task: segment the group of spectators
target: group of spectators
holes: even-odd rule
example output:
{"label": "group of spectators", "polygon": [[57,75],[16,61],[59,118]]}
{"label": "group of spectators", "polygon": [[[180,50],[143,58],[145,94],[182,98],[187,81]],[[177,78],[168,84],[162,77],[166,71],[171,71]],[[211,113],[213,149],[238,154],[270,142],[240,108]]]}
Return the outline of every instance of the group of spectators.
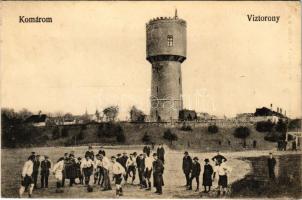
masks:
{"label": "group of spectators", "polygon": [[[228,175],[231,171],[231,169],[226,163],[227,159],[218,151],[216,156],[213,157],[212,160],[215,164],[214,169],[213,168],[210,164],[210,160],[208,158],[204,159],[203,181],[202,183],[204,187],[204,191],[202,192],[208,193],[211,189],[212,183],[214,180],[217,173],[218,175],[218,184],[219,188],[218,195],[222,194],[225,195],[227,190],[228,182]],[[197,186],[195,191],[199,191],[199,178],[201,171],[201,165],[200,165],[198,157],[191,158],[188,152],[184,152],[184,153],[182,169],[186,179],[186,184],[187,190],[192,190],[192,183],[195,178]]]}
{"label": "group of spectators", "polygon": [[141,189],[151,190],[152,186],[151,184],[152,176],[153,174],[153,184],[156,189],[155,193],[162,194],[164,163],[165,151],[161,143],[156,152],[151,155],[154,146],[144,146],[143,152],[138,155],[137,152],[130,153],[129,158],[127,152],[119,154],[107,158],[105,150],[101,147],[96,155],[90,145],[85,153],[84,158],[79,157],[75,158],[75,152],[65,153],[64,156],[59,158],[55,164],[50,161],[47,155],[44,155],[44,159],[41,161],[41,157],[33,152],[28,158],[23,167],[21,185],[19,192],[21,198],[26,188],[30,198],[34,189],[38,189],[37,184],[39,170],[41,173],[41,188],[48,188],[48,180],[49,176],[52,172],[56,180],[56,192],[60,193],[64,191],[63,188],[65,185],[65,180],[69,178],[69,186],[71,187],[75,184],[81,184],[87,186],[87,192],[93,192],[93,185],[99,185],[102,191],[112,190],[111,186],[110,175],[112,175],[112,179],[115,183],[116,189],[116,196],[123,196],[122,184],[128,183],[128,178],[132,176],[131,183],[133,185],[136,178],[136,172],[138,172],[139,184]]}

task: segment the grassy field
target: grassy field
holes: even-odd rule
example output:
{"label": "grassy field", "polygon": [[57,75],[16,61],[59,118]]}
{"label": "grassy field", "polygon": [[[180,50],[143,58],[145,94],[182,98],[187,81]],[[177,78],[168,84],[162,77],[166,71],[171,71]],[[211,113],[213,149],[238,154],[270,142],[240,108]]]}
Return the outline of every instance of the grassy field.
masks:
{"label": "grassy field", "polygon": [[[84,146],[82,147],[47,147],[37,148],[15,149],[2,149],[1,184],[2,197],[17,197],[20,183],[21,168],[28,155],[33,151],[41,155],[47,154],[53,162],[55,161],[65,153],[74,150],[76,156],[83,156],[88,146]],[[183,186],[185,183],[185,179],[181,169],[182,163],[183,151],[171,150],[166,147],[166,160],[164,177],[165,185],[163,190],[164,194],[159,198],[178,198],[199,197],[199,192],[187,191]],[[65,192],[60,194],[55,193],[55,179],[53,175],[50,175],[49,185],[49,189],[37,189],[34,193],[34,198],[115,198],[115,190],[103,192],[96,184],[94,187],[94,192],[90,193],[87,193],[84,186],[78,185],[73,187],[65,186]],[[229,159],[228,164],[234,169],[230,176],[230,182],[233,182],[242,178],[248,173],[250,166],[248,162],[236,158],[242,156],[239,152],[231,153],[224,152],[225,156]],[[154,193],[154,187],[152,192],[139,189],[139,186],[128,184],[124,186],[124,198],[158,198],[159,196]],[[105,147],[108,156],[114,155],[125,151],[129,153],[134,151],[141,152],[142,146],[117,146],[115,147]],[[192,152],[190,156],[198,156],[201,161],[202,171],[203,169],[203,160],[206,158],[210,158],[216,154],[214,153],[208,153]],[[217,187],[217,180],[215,180],[214,187]],[[100,148],[94,147],[95,152]],[[40,184],[40,177],[38,180],[38,187]],[[137,177],[135,184],[138,184],[138,179]],[[192,188],[196,188],[194,184]]]}

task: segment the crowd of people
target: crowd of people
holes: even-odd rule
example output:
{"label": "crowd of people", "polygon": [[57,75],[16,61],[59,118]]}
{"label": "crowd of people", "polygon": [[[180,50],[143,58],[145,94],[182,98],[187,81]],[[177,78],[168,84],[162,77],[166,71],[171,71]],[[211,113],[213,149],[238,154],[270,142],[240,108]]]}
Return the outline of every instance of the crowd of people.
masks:
{"label": "crowd of people", "polygon": [[[215,179],[217,173],[218,175],[218,184],[219,188],[218,195],[222,194],[225,195],[227,190],[228,182],[228,174],[231,172],[231,168],[226,164],[227,159],[218,151],[216,157],[215,155],[212,159],[215,163],[214,169],[210,164],[210,160],[208,158],[204,159],[204,166],[202,184],[204,187],[204,191],[202,192],[208,193],[211,189],[212,183]],[[185,175],[186,183],[187,190],[192,190],[192,183],[195,178],[197,186],[195,191],[199,191],[199,178],[201,171],[201,166],[199,162],[199,158],[195,157],[192,159],[187,151],[185,153],[184,151],[183,163],[182,168]]]}
{"label": "crowd of people", "polygon": [[[107,158],[105,150],[101,147],[95,155],[92,146],[89,146],[83,158],[79,157],[75,158],[75,152],[66,153],[61,157],[54,164],[50,161],[48,156],[44,154],[44,158],[41,162],[41,156],[32,151],[31,155],[28,158],[23,167],[21,185],[19,192],[19,196],[21,197],[27,189],[29,197],[31,197],[34,189],[38,189],[38,184],[37,182],[40,170],[41,188],[48,188],[48,179],[51,173],[53,174],[56,180],[56,192],[60,193],[64,191],[65,184],[65,180],[69,178],[69,186],[71,187],[76,184],[86,185],[88,193],[93,191],[93,185],[99,185],[102,191],[112,190],[111,185],[111,180],[114,181],[116,188],[116,196],[123,196],[123,190],[122,185],[128,182],[128,178],[132,178],[130,184],[134,184],[136,177],[136,172],[138,172],[139,184],[140,188],[150,191],[152,187],[151,182],[153,177],[153,185],[156,189],[155,193],[161,195],[162,193],[162,187],[164,184],[163,178],[165,157],[165,151],[163,146],[161,143],[155,153],[154,146],[144,146],[142,153],[133,152],[128,156],[127,152],[123,152],[123,154],[118,154]],[[110,175],[112,176],[110,180]]]}

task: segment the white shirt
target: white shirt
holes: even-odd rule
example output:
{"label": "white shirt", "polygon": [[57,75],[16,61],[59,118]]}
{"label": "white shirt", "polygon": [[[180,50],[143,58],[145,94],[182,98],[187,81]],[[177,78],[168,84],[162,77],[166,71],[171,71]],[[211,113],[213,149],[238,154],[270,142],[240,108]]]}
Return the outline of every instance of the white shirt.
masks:
{"label": "white shirt", "polygon": [[116,175],[120,174],[124,174],[125,173],[125,169],[124,168],[120,163],[116,162],[112,165],[112,173]]}
{"label": "white shirt", "polygon": [[231,168],[224,163],[220,163],[222,164],[215,166],[215,171],[218,175],[223,176],[223,175],[227,175],[227,173],[231,172]]}
{"label": "white shirt", "polygon": [[53,172],[57,174],[58,173],[62,173],[62,172],[64,169],[64,160],[60,160],[62,161],[56,163],[53,168]]}
{"label": "white shirt", "polygon": [[136,162],[135,158],[130,159],[132,158],[130,156],[127,160],[126,165],[126,167],[132,166],[136,166]]}
{"label": "white shirt", "polygon": [[87,160],[85,159],[84,158],[81,164],[81,169],[86,168],[91,168],[89,167],[93,166],[93,161],[90,159]]}
{"label": "white shirt", "polygon": [[151,157],[146,157],[145,160],[145,168],[151,170],[153,167],[153,161],[154,161],[153,157],[149,156]]}
{"label": "white shirt", "polygon": [[100,167],[102,167],[102,161],[97,159],[97,161],[96,159],[94,165],[95,163],[94,167],[95,165],[95,168]]}
{"label": "white shirt", "polygon": [[108,158],[104,156],[102,160],[102,164],[103,168],[107,169],[108,171],[109,169],[111,165],[111,164]]}
{"label": "white shirt", "polygon": [[31,160],[27,160],[29,161],[26,161],[23,167],[22,171],[22,175],[24,178],[27,174],[27,176],[31,176],[33,172],[33,162]]}

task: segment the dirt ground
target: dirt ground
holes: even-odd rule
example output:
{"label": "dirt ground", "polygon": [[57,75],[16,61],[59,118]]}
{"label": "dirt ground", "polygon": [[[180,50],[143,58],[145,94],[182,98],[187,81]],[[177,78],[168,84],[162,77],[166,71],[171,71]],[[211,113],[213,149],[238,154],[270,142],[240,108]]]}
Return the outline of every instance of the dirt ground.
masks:
{"label": "dirt ground", "polygon": [[[87,149],[87,145],[82,147],[53,147],[37,148],[15,149],[2,149],[1,162],[1,193],[2,197],[18,197],[18,191],[20,184],[21,169],[28,156],[33,151],[41,155],[48,155],[52,161],[55,161],[65,153],[74,150],[76,157],[83,156]],[[146,191],[139,188],[138,183],[138,176],[136,179],[134,185],[128,184],[124,185],[124,198],[184,198],[201,197],[199,192],[193,192],[197,184],[193,183],[193,191],[187,191],[185,187],[185,178],[182,172],[182,165],[183,151],[170,150],[166,146],[166,159],[164,177],[165,186],[163,188],[163,195],[160,196],[154,193],[155,189],[153,187],[152,191]],[[115,191],[101,191],[98,185],[94,185],[94,190],[92,193],[88,193],[83,185],[76,185],[72,187],[68,187],[69,180],[66,181],[66,185],[64,189],[64,193],[55,193],[55,180],[54,175],[51,174],[49,178],[49,189],[38,189],[34,191],[33,196],[35,198],[115,198]],[[229,184],[241,179],[251,170],[250,162],[238,158],[268,155],[269,151],[246,151],[244,152],[220,152],[228,159],[227,163],[233,169],[229,176]],[[128,154],[135,151],[139,154],[142,150],[142,146],[116,146],[114,147],[104,147],[108,156],[109,157],[118,153],[127,152]],[[200,161],[202,170],[200,180],[202,185],[203,161],[206,158],[211,158],[217,153],[205,153],[194,151],[196,152],[189,152],[192,157],[197,156]],[[217,178],[213,184],[213,188],[217,188]],[[95,152],[99,151],[99,147],[94,147]],[[40,185],[40,175],[38,181],[38,188]],[[284,154],[284,152],[276,152],[276,154]],[[211,163],[213,167],[215,163]],[[201,185],[200,191],[203,189]]]}

